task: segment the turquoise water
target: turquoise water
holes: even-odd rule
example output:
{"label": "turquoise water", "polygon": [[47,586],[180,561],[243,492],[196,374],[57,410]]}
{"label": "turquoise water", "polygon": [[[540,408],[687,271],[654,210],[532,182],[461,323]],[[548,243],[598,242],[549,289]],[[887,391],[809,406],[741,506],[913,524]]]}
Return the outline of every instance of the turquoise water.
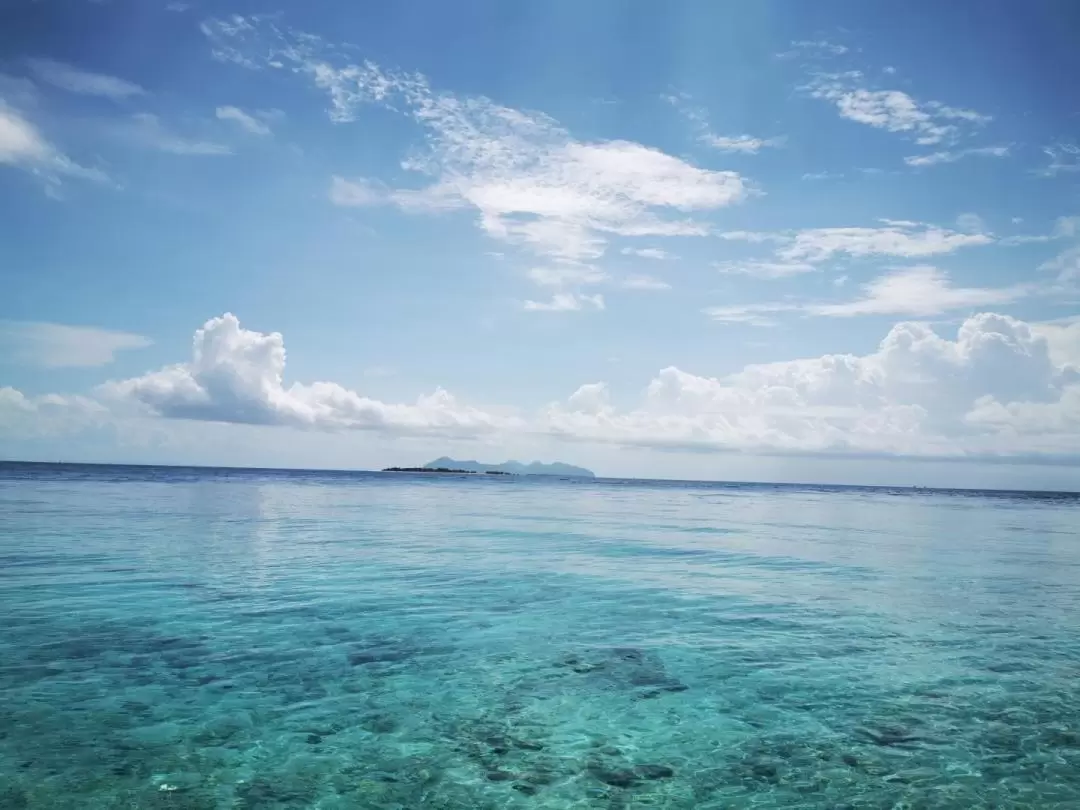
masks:
{"label": "turquoise water", "polygon": [[137,468],[0,465],[0,808],[1077,808],[1080,801],[1080,499],[1064,496],[797,487]]}

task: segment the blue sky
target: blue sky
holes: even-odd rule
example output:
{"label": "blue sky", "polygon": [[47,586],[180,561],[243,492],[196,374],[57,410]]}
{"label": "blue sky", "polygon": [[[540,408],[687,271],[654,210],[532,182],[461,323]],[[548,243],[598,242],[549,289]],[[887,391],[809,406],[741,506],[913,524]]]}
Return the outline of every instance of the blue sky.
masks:
{"label": "blue sky", "polygon": [[1080,99],[1071,77],[1080,74],[1080,11],[1071,3],[773,3],[298,4],[41,0],[6,4],[0,22],[0,456],[18,458],[365,468],[441,456],[559,458],[614,475],[1050,487],[1080,487]]}

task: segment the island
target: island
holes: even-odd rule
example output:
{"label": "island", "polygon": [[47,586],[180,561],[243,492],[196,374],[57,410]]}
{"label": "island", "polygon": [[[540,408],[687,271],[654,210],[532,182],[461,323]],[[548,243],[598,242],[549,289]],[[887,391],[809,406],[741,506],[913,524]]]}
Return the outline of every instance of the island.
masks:
{"label": "island", "polygon": [[475,473],[523,475],[539,475],[569,477],[596,478],[595,474],[587,469],[559,462],[547,464],[536,461],[527,464],[512,460],[499,464],[487,464],[472,460],[465,461],[455,460],[448,457],[441,457],[426,464],[423,469],[430,471],[445,469]]}
{"label": "island", "polygon": [[[459,474],[464,474],[469,475],[480,474],[478,470],[458,469],[441,466],[426,466],[422,467],[390,467],[382,469],[382,472],[430,473]],[[515,475],[515,473],[495,469],[483,470],[483,474],[492,475]]]}

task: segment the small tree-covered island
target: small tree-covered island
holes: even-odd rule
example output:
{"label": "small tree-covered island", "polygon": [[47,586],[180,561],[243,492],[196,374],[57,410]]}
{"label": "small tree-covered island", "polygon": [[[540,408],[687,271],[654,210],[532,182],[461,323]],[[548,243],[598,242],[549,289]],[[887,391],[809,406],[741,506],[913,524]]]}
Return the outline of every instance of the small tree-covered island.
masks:
{"label": "small tree-covered island", "polygon": [[382,472],[400,472],[462,474],[518,475],[543,475],[569,477],[595,478],[595,474],[587,469],[559,462],[547,464],[535,461],[527,464],[511,460],[500,464],[486,464],[471,460],[460,461],[445,457],[441,457],[420,467],[387,467]]}

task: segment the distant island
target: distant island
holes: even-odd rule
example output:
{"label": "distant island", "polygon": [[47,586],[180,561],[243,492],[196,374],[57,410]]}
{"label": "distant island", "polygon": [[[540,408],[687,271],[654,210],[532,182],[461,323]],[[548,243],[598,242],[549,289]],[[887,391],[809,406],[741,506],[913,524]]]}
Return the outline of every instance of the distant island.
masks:
{"label": "distant island", "polygon": [[511,460],[501,464],[486,464],[471,460],[465,461],[455,460],[448,457],[441,457],[424,465],[423,469],[428,470],[449,469],[475,473],[525,475],[538,475],[595,478],[595,474],[588,469],[558,462],[547,464],[535,461],[527,464]]}
{"label": "distant island", "polygon": [[[381,472],[404,472],[427,473],[474,474],[478,474],[477,471],[444,467],[434,467],[426,466],[424,467],[392,467],[384,468]],[[512,475],[512,473],[506,472],[499,470],[486,470],[483,474],[496,475]]]}
{"label": "distant island", "polygon": [[386,472],[435,473],[448,474],[524,475],[537,475],[571,477],[595,478],[595,474],[587,469],[558,462],[548,464],[537,462],[526,464],[512,460],[501,464],[484,464],[473,460],[460,461],[445,457],[441,457],[421,467],[388,467],[381,471]]}

